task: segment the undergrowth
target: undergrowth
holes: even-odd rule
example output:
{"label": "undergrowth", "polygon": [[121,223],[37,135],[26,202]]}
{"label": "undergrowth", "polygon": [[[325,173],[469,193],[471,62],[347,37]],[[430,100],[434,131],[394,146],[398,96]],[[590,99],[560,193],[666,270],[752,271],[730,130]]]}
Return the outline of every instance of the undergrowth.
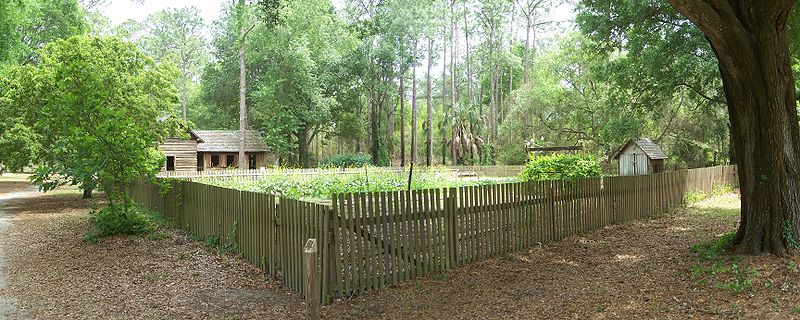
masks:
{"label": "undergrowth", "polygon": [[239,220],[233,222],[232,231],[223,239],[219,234],[214,233],[204,236],[195,233],[191,233],[187,236],[190,241],[201,242],[207,247],[216,250],[218,254],[223,255],[229,253],[239,253],[238,232]]}
{"label": "undergrowth", "polygon": [[[729,290],[735,293],[741,293],[751,291],[759,275],[759,271],[751,267],[744,267],[739,264],[740,257],[723,257],[724,253],[732,248],[732,243],[735,236],[735,232],[729,232],[722,235],[715,239],[693,245],[690,250],[697,254],[702,264],[690,267],[690,272],[698,285],[705,285],[713,282],[715,287]],[[766,281],[764,287],[770,287],[772,282]]]}
{"label": "undergrowth", "polygon": [[84,240],[91,242],[98,242],[106,237],[116,235],[126,235],[147,236],[152,234],[162,225],[168,224],[165,218],[158,214],[136,205],[128,207],[127,211],[121,206],[114,205],[101,208],[90,213],[90,220],[92,227],[84,237]]}
{"label": "undergrowth", "polygon": [[700,192],[696,191],[692,191],[687,193],[684,195],[684,201],[687,205],[691,205],[701,201],[707,198],[707,194]]}

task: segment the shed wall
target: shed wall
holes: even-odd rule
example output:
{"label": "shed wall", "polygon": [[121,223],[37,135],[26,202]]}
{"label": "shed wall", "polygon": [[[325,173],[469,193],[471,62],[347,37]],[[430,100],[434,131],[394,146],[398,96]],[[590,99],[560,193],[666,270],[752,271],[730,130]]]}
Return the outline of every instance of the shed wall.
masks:
{"label": "shed wall", "polygon": [[193,140],[167,139],[163,144],[159,146],[160,151],[165,154],[162,170],[166,170],[166,158],[170,156],[175,156],[175,170],[196,170],[197,166],[197,141]]}
{"label": "shed wall", "polygon": [[643,150],[635,144],[631,143],[620,153],[619,160],[619,174],[622,176],[645,175],[650,173],[649,159]]}

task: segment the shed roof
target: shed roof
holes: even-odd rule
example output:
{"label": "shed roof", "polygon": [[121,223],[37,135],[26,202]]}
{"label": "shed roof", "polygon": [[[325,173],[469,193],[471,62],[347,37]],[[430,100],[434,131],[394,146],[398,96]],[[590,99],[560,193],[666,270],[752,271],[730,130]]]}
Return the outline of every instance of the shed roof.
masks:
{"label": "shed roof", "polygon": [[622,146],[612,155],[611,159],[618,159],[621,153],[627,146],[631,144],[635,144],[645,152],[645,153],[650,159],[655,160],[667,159],[667,157],[664,153],[659,146],[649,139],[647,138],[643,138],[636,140],[632,140],[628,142]]}
{"label": "shed roof", "polygon": [[[239,130],[193,130],[192,133],[197,137],[199,142],[197,149],[198,152],[239,152]],[[259,132],[254,130],[247,130],[245,133],[245,152],[264,152],[268,151],[268,147],[261,141]]]}

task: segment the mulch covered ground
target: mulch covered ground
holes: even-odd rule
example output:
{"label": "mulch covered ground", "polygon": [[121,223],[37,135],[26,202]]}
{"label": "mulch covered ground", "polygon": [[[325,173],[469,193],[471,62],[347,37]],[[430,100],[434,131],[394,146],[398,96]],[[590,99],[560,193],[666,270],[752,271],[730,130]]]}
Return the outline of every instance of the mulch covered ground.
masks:
{"label": "mulch covered ground", "polygon": [[[444,274],[338,303],[324,310],[328,318],[443,319],[696,319],[783,319],[800,318],[800,274],[797,269],[797,257],[784,259],[757,257],[738,258],[729,256],[703,262],[689,249],[692,245],[735,229],[738,218],[738,197],[734,194],[699,203],[692,208],[671,213],[657,219],[614,226],[531,250],[463,267]],[[740,268],[743,282],[748,280],[753,284],[737,293],[730,286],[738,278],[732,268],[734,264]],[[746,272],[749,266],[759,273]]]}
{"label": "mulch covered ground", "polygon": [[0,273],[6,278],[7,287],[0,290],[0,296],[13,296],[30,317],[36,319],[291,319],[301,317],[303,309],[300,296],[283,290],[277,282],[265,280],[263,273],[232,256],[220,255],[196,242],[190,242],[181,232],[169,231],[169,239],[153,240],[136,237],[116,237],[94,244],[81,240],[89,227],[87,213],[95,202],[81,200],[78,194],[38,196],[14,200],[1,209],[12,216],[11,226],[0,235],[0,242],[6,260]]}
{"label": "mulch covered ground", "polygon": [[[323,308],[323,317],[330,319],[554,319],[800,319],[800,273],[797,258],[751,257],[740,258],[728,256],[704,261],[688,249],[693,245],[734,229],[738,218],[738,199],[736,195],[727,195],[651,220],[610,227],[527,251],[463,267],[386,290],[338,302]],[[14,296],[33,318],[206,319],[292,319],[302,317],[303,305],[300,297],[281,288],[278,283],[264,279],[263,273],[231,256],[221,256],[197,243],[188,241],[181,232],[171,231],[169,240],[151,240],[134,237],[116,237],[97,244],[86,243],[81,238],[88,228],[87,213],[93,203],[80,200],[77,195],[57,195],[14,200],[4,210],[13,215],[11,227],[0,236],[6,260],[2,271],[8,285],[0,294]]]}

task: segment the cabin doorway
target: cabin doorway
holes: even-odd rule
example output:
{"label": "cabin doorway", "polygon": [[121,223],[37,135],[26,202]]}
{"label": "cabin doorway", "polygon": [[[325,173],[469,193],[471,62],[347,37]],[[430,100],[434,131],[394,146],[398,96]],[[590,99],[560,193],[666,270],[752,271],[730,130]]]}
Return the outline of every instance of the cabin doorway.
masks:
{"label": "cabin doorway", "polygon": [[166,161],[166,170],[169,171],[175,171],[175,157],[173,156],[167,156]]}
{"label": "cabin doorway", "polygon": [[230,168],[231,167],[236,167],[237,165],[235,162],[235,156],[233,155],[226,155],[226,166]]}
{"label": "cabin doorway", "polygon": [[248,157],[249,169],[253,170],[256,169],[257,169],[256,156],[255,154],[249,154]]}

